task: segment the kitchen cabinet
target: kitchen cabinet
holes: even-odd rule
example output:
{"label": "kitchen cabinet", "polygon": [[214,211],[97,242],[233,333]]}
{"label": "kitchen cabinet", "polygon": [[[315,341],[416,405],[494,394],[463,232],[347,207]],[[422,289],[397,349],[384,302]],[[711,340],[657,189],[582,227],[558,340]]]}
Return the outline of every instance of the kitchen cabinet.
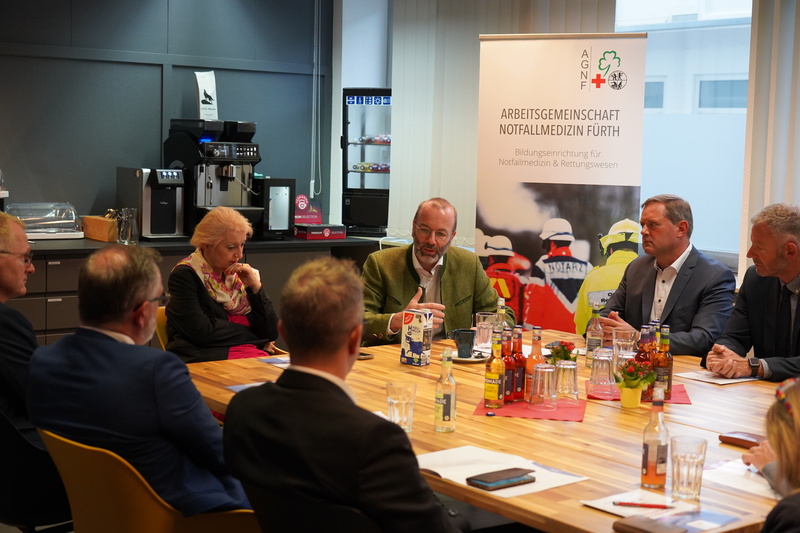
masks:
{"label": "kitchen cabinet", "polygon": [[[77,289],[79,271],[86,258],[95,250],[104,247],[106,243],[84,239],[79,240],[38,241],[32,244],[35,272],[27,277],[27,295],[5,302],[10,306],[18,310],[29,319],[35,331],[39,346],[51,344],[66,335],[72,334],[79,324]],[[260,271],[262,283],[278,309],[281,291],[292,271],[298,266],[315,257],[331,255],[354,259],[359,268],[370,251],[378,250],[377,242],[366,239],[348,238],[328,241],[307,241],[298,239],[287,241],[249,241],[245,249],[245,260]],[[140,243],[139,245],[158,249],[162,257],[159,267],[163,285],[166,291],[169,274],[177,262],[189,255],[194,250],[186,240],[163,243]],[[149,345],[159,348],[158,338],[154,336]]]}

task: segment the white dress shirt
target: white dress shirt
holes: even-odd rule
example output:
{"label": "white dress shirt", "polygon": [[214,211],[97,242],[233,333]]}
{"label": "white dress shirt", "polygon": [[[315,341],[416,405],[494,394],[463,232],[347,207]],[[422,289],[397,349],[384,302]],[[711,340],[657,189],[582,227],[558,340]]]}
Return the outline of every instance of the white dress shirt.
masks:
{"label": "white dress shirt", "polygon": [[650,320],[660,319],[666,302],[676,278],[691,251],[693,247],[691,243],[682,254],[670,265],[662,270],[658,265],[657,261],[653,263],[657,273],[653,302],[650,315]]}

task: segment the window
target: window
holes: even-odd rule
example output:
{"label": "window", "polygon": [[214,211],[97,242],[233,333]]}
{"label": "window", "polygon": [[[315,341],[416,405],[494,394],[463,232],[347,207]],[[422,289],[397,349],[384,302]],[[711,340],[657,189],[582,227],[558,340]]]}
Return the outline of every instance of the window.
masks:
{"label": "window", "polygon": [[715,252],[714,256],[735,269],[738,259],[744,154],[750,31],[752,4],[750,0],[616,0],[616,32],[647,32],[645,107],[647,111],[644,116],[641,196],[643,200],[656,194],[671,193],[685,198],[693,205],[694,229],[691,242],[701,250]]}
{"label": "window", "polygon": [[645,83],[645,100],[644,107],[647,109],[661,109],[664,105],[664,82],[660,81],[649,81]]}
{"label": "window", "polygon": [[701,80],[699,87],[699,95],[698,104],[699,108],[742,108],[746,109],[747,103],[747,79],[743,80]]}

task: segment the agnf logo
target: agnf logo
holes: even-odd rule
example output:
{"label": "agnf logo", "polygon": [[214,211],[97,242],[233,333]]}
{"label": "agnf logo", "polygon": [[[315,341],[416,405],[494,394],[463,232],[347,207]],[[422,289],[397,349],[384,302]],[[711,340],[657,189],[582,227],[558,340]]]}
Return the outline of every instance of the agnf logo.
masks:
{"label": "agnf logo", "polygon": [[598,63],[598,68],[603,74],[603,78],[599,73],[592,81],[599,90],[601,83],[607,83],[610,88],[617,90],[624,88],[627,83],[627,77],[623,70],[618,70],[621,65],[621,60],[616,51],[605,51]]}

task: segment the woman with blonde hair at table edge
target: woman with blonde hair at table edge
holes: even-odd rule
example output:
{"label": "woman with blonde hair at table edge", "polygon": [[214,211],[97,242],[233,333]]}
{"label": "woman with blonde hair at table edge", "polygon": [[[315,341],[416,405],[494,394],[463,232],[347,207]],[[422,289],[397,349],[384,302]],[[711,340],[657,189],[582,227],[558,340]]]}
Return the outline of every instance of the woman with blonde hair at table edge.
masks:
{"label": "woman with blonde hair at table edge", "polygon": [[767,517],[761,533],[800,533],[800,381],[796,378],[790,378],[779,385],[776,392],[776,400],[768,410],[766,420],[768,440],[777,460],[776,481],[779,486],[786,487],[787,492],[784,498],[780,500]]}
{"label": "woman with blonde hair at table edge", "polygon": [[253,233],[252,225],[242,214],[231,208],[221,206],[209,211],[197,225],[190,242],[197,249],[173,268],[168,281],[170,300],[166,308],[169,342],[165,348],[180,356],[186,363],[252,357],[266,356],[277,336],[277,315],[270,299],[264,290],[258,270],[245,263],[240,263],[244,253],[245,242]]}

